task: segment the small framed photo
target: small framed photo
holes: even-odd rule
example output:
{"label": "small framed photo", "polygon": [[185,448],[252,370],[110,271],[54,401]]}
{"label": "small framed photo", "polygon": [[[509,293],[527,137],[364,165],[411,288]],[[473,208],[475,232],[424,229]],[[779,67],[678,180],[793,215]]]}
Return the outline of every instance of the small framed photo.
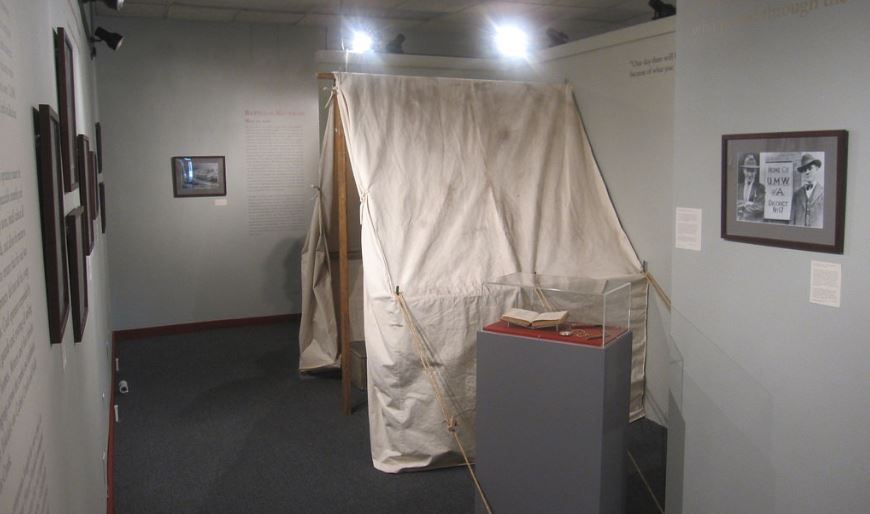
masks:
{"label": "small framed photo", "polygon": [[34,111],[36,150],[42,239],[50,344],[61,344],[69,315],[70,298],[68,285],[69,279],[63,201],[63,181],[61,149],[61,134],[59,117],[49,105],[42,104]]}
{"label": "small framed photo", "polygon": [[95,237],[93,226],[92,202],[94,182],[90,177],[91,173],[89,140],[86,135],[78,134],[76,141],[77,169],[78,173],[80,205],[84,211],[83,219],[84,221],[84,246],[86,251],[86,255],[90,255],[94,247]]}
{"label": "small framed photo", "polygon": [[78,175],[76,171],[76,123],[74,65],[73,45],[64,28],[57,27],[54,37],[55,61],[61,137],[62,163],[65,193],[74,190],[78,182]]}
{"label": "small framed photo", "polygon": [[224,156],[198,156],[194,157],[172,157],[173,188],[175,197],[226,196],[226,183],[225,160]]}
{"label": "small framed photo", "polygon": [[84,228],[86,220],[86,214],[83,207],[79,206],[66,215],[67,251],[69,258],[70,282],[74,338],[74,342],[82,342],[88,311],[88,299]]}
{"label": "small framed photo", "polygon": [[810,251],[843,254],[844,237],[848,132],[844,130],[722,135],[722,182],[721,237],[727,240]]}
{"label": "small framed photo", "polygon": [[101,123],[97,122],[95,125],[96,153],[97,159],[97,168],[98,174],[102,174],[103,170],[103,159],[102,142],[101,127]]}
{"label": "small framed photo", "polygon": [[99,186],[99,195],[100,211],[101,227],[101,231],[104,235],[106,232],[106,226],[107,222],[106,215],[107,215],[106,210],[105,190],[104,183],[100,181]]}

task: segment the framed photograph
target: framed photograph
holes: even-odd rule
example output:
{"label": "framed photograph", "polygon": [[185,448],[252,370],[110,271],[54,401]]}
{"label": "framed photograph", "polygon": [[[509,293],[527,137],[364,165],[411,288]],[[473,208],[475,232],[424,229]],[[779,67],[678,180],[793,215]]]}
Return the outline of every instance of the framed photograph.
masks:
{"label": "framed photograph", "polygon": [[69,292],[69,276],[67,264],[67,253],[63,203],[63,177],[61,161],[61,135],[59,117],[49,105],[41,104],[34,112],[38,186],[39,192],[41,224],[50,344],[61,344],[69,314],[70,297]]}
{"label": "framed photograph", "polygon": [[95,125],[96,151],[97,161],[97,170],[98,174],[102,174],[103,170],[102,143],[101,129],[101,125],[98,121]]}
{"label": "framed photograph", "polygon": [[172,157],[172,164],[173,188],[175,197],[226,196],[225,156],[198,156],[196,157]]}
{"label": "framed photograph", "polygon": [[90,212],[92,221],[96,221],[98,216],[100,207],[97,188],[98,186],[98,174],[97,167],[98,165],[96,153],[92,149],[89,153],[88,180],[88,192],[90,203]]}
{"label": "framed photograph", "polygon": [[101,231],[104,235],[106,232],[106,226],[107,222],[106,215],[105,194],[105,190],[104,183],[100,181],[99,186],[99,197],[100,209],[101,227]]}
{"label": "framed photograph", "polygon": [[76,124],[74,65],[74,59],[73,46],[64,28],[58,27],[55,33],[55,61],[60,125],[61,129],[61,145],[64,191],[71,192],[76,186],[78,182],[78,175],[76,171],[76,157],[75,152]]}
{"label": "framed photograph", "polygon": [[84,230],[83,235],[84,239],[86,255],[90,255],[94,246],[93,216],[91,212],[91,197],[93,194],[91,189],[90,170],[90,159],[89,140],[87,136],[79,134],[76,141],[77,167],[79,183],[79,191],[80,205],[83,209]]}
{"label": "framed photograph", "polygon": [[722,181],[721,236],[727,240],[795,249],[843,254],[846,187],[846,173],[848,134],[845,130],[747,134],[722,135]]}
{"label": "framed photograph", "polygon": [[74,335],[74,341],[78,343],[82,340],[88,312],[87,269],[86,271],[85,241],[84,237],[85,215],[84,208],[80,206],[71,211],[66,217],[67,251],[69,258],[70,280],[71,298]]}

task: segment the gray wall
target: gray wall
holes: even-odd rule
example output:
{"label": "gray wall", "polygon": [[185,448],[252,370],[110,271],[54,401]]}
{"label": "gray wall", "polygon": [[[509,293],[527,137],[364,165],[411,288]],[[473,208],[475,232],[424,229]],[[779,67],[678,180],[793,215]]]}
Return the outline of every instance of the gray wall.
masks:
{"label": "gray wall", "polygon": [[[596,158],[622,224],[640,258],[648,262],[648,269],[666,291],[670,292],[672,227],[671,222],[671,181],[673,157],[674,59],[674,20],[669,18],[570,43],[541,53],[542,70],[552,81],[568,80],[572,85]],[[648,343],[647,349],[645,409],[648,417],[660,423],[667,424],[668,384],[668,354],[667,339],[670,317],[666,304],[651,288],[649,296]]]}
{"label": "gray wall", "polygon": [[[226,24],[115,18],[98,21],[127,36],[118,52],[101,54],[99,74],[101,112],[105,113],[104,126],[107,195],[113,199],[110,213],[113,320],[113,329],[124,329],[202,321],[274,315],[299,312],[299,258],[311,211],[318,156],[318,93],[313,56],[324,38],[320,30],[266,25]],[[286,155],[301,153],[301,159],[282,168],[284,212],[276,213],[283,219],[270,232],[252,231],[249,225],[252,211],[261,199],[253,198],[248,161],[263,152]],[[184,156],[226,156],[227,186],[226,206],[210,198],[173,198],[170,158]],[[264,142],[261,152],[250,152],[247,142],[249,110],[290,112],[292,116],[266,121],[291,123],[301,132],[301,149],[280,148],[287,140]]]}
{"label": "gray wall", "polygon": [[[867,85],[870,81],[870,3],[853,0],[785,2],[699,0],[680,4],[675,38],[679,63],[676,81],[674,206],[703,209],[702,251],[672,250],[673,311],[671,333],[683,360],[682,383],[673,393],[684,427],[684,438],[671,437],[668,444],[684,452],[684,460],[671,461],[668,468],[682,470],[682,497],[668,496],[668,512],[698,513],[771,512],[783,513],[866,512],[870,503],[870,446],[866,432],[870,422],[870,348],[868,344],[870,293],[870,239],[865,235],[870,208],[864,199],[870,192],[866,163],[870,160],[870,104],[867,100]],[[720,238],[720,158],[723,133],[844,129],[850,131],[844,255],[832,255],[727,242]],[[842,264],[843,284],[840,309],[808,303],[811,259]]]}
{"label": "gray wall", "polygon": [[[0,268],[11,272],[0,276],[0,296],[10,293],[9,300],[0,304],[0,507],[0,512],[42,512],[40,505],[46,505],[45,512],[92,513],[104,511],[106,503],[105,454],[107,444],[109,383],[110,377],[107,236],[97,232],[95,249],[88,259],[89,312],[82,342],[74,344],[72,321],[68,319],[61,344],[49,343],[38,191],[31,109],[43,102],[58,110],[52,36],[54,27],[62,26],[71,34],[75,47],[77,130],[94,140],[94,123],[99,119],[95,110],[94,61],[90,61],[85,32],[81,28],[77,3],[65,0],[0,1],[0,57],[2,90],[0,94],[0,178],[0,196],[21,191],[20,199],[0,205],[0,218],[23,209],[23,217],[2,228],[0,242],[5,244],[23,230],[24,237],[0,253]],[[63,208],[66,213],[79,205],[78,189],[65,195]],[[22,251],[26,252],[23,260],[14,265]]]}

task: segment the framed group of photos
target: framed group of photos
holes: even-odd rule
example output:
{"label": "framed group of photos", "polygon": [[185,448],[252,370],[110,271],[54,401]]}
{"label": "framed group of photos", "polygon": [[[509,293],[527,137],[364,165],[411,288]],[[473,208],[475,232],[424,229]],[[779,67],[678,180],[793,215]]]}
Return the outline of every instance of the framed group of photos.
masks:
{"label": "framed group of photos", "polygon": [[[102,129],[98,122],[95,127],[96,151],[92,150],[87,136],[76,133],[74,58],[73,46],[64,28],[57,28],[54,37],[57,79],[58,113],[49,104],[42,104],[33,110],[37,173],[39,192],[50,344],[62,343],[67,321],[72,313],[75,343],[82,341],[88,312],[87,257],[93,250],[95,241],[93,224],[99,214],[103,233],[106,229],[105,188],[98,176],[102,171]],[[73,191],[79,187],[80,205],[65,215],[64,193]]]}
{"label": "framed group of photos", "polygon": [[742,134],[722,135],[722,183],[721,236],[727,240],[813,251],[842,254],[844,241],[846,173],[848,134],[845,130]]}

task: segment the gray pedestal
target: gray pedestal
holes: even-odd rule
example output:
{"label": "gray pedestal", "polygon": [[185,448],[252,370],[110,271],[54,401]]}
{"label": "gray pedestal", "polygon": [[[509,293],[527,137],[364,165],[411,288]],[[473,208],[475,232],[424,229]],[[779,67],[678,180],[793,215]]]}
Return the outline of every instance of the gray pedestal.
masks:
{"label": "gray pedestal", "polygon": [[[477,350],[477,435],[476,468],[480,481],[495,514],[560,513],[623,513],[625,509],[625,481],[624,436],[628,421],[631,351],[631,332],[626,334],[602,348],[479,331]],[[485,513],[478,497],[477,513]]]}

